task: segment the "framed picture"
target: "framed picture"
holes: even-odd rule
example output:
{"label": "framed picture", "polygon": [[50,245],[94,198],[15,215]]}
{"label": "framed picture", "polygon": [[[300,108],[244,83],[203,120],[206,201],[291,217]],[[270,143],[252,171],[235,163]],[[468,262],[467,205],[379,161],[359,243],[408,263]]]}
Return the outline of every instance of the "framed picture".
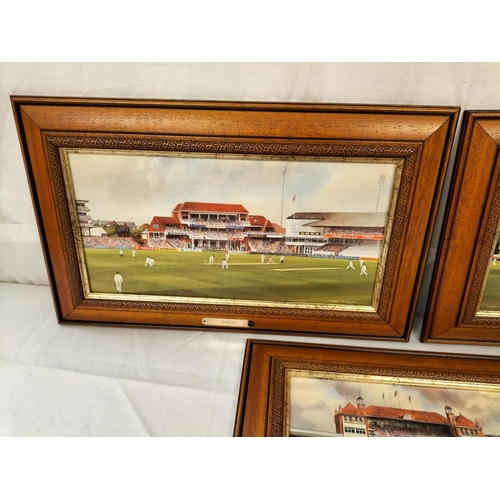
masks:
{"label": "framed picture", "polygon": [[500,111],[495,111],[465,112],[460,148],[452,182],[441,242],[437,258],[426,318],[423,330],[423,340],[431,342],[500,344],[500,265],[497,261],[500,254],[499,226],[500,222],[500,167],[499,156],[500,134]]}
{"label": "framed picture", "polygon": [[192,102],[59,98],[11,97],[54,295],[59,321],[280,332],[406,339],[410,330],[433,225],[458,114],[458,108],[366,106],[311,104]]}
{"label": "framed picture", "polygon": [[246,349],[234,436],[299,437],[475,437],[500,436],[500,358],[479,357],[405,351],[375,350],[326,345],[248,340]]}

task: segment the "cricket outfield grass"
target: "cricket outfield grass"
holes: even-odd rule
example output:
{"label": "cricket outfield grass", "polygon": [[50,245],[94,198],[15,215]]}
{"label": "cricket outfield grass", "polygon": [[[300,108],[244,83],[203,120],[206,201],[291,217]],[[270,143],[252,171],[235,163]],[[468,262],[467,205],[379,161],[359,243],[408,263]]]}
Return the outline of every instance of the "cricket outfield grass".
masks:
{"label": "cricket outfield grass", "polygon": [[489,271],[482,297],[479,309],[485,311],[500,311],[500,263],[495,266],[491,265]]}
{"label": "cricket outfield grass", "polygon": [[[210,252],[192,252],[140,250],[133,258],[130,250],[124,250],[124,256],[120,257],[118,249],[84,249],[91,292],[98,293],[117,293],[113,278],[117,270],[123,277],[122,294],[130,294],[274,301],[327,304],[371,305],[378,261],[365,261],[368,276],[360,275],[359,261],[353,261],[355,269],[345,269],[349,265],[347,260],[285,256],[284,263],[280,264],[278,255],[273,257],[275,263],[269,263],[267,254],[264,265],[260,261],[260,255],[231,254],[228,263],[228,269],[222,269],[223,252],[213,253],[216,262],[209,265]],[[144,264],[147,256],[155,260],[154,268]]]}

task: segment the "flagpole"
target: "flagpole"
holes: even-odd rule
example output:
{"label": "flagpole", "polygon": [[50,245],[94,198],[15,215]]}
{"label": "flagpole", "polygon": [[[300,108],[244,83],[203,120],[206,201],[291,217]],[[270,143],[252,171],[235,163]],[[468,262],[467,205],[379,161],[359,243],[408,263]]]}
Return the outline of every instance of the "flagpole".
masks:
{"label": "flagpole", "polygon": [[285,180],[285,176],[287,172],[287,167],[285,164],[285,166],[282,173],[283,177],[282,186],[282,194],[281,211],[280,226],[283,227],[283,218],[284,198],[284,194]]}
{"label": "flagpole", "polygon": [[381,190],[385,183],[386,177],[386,175],[380,175],[379,177],[378,184],[379,188],[376,206],[376,212],[378,212],[379,202],[381,191]]}

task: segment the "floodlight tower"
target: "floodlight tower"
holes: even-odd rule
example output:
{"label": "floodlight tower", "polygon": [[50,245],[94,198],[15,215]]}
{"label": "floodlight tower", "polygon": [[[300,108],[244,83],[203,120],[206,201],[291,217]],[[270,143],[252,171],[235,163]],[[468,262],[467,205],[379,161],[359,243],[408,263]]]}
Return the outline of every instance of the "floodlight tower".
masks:
{"label": "floodlight tower", "polygon": [[378,212],[379,202],[381,190],[385,183],[386,177],[386,175],[380,175],[379,177],[378,184],[379,188],[376,207],[376,212]]}
{"label": "floodlight tower", "polygon": [[283,227],[283,218],[284,198],[284,194],[285,182],[285,178],[287,171],[287,167],[285,164],[285,166],[282,173],[283,178],[282,185],[282,194],[281,211],[280,226]]}

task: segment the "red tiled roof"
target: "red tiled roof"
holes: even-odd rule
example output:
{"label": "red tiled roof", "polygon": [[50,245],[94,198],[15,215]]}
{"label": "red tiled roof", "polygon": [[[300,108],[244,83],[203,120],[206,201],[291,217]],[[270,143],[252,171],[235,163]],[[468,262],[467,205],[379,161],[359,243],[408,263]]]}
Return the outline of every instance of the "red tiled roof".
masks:
{"label": "red tiled roof", "polygon": [[404,415],[409,415],[413,421],[444,424],[448,424],[449,423],[446,417],[435,412],[421,411],[417,410],[393,408],[376,406],[369,406],[366,410],[366,415],[372,417],[377,417],[397,419],[403,419]]}
{"label": "red tiled roof", "polygon": [[271,223],[275,231],[275,232],[280,233],[285,233],[285,228],[281,227],[279,224],[275,223]]}
{"label": "red tiled roof", "polygon": [[280,226],[279,224],[273,223],[262,215],[250,215],[248,218],[251,225],[261,227],[261,232],[266,232],[268,228],[272,228],[277,233],[285,233],[285,229]]}
{"label": "red tiled roof", "polygon": [[466,427],[477,428],[478,426],[473,422],[467,418],[462,415],[459,415],[456,419],[456,425],[460,427]]}
{"label": "red tiled roof", "polygon": [[376,406],[368,406],[364,413],[350,403],[342,409],[342,413],[352,415],[364,415],[368,417],[374,417],[392,419],[404,419],[404,415],[408,415],[412,421],[440,424],[449,424],[447,418],[435,412],[422,411],[416,410]]}
{"label": "red tiled roof", "polygon": [[343,414],[354,415],[362,416],[363,415],[363,411],[355,407],[352,403],[348,403],[342,410],[342,412]]}
{"label": "red tiled roof", "polygon": [[180,211],[195,211],[204,212],[243,213],[248,214],[248,210],[240,204],[211,203],[199,202],[185,202],[177,205],[174,210],[175,212]]}
{"label": "red tiled roof", "polygon": [[149,225],[149,229],[150,227],[151,229],[154,224],[158,224],[159,226],[159,230],[163,231],[165,228],[166,224],[179,224],[179,220],[178,217],[164,216],[154,216]]}
{"label": "red tiled roof", "polygon": [[260,215],[251,215],[248,217],[250,224],[259,226],[264,227],[264,225],[268,222],[266,218]]}

